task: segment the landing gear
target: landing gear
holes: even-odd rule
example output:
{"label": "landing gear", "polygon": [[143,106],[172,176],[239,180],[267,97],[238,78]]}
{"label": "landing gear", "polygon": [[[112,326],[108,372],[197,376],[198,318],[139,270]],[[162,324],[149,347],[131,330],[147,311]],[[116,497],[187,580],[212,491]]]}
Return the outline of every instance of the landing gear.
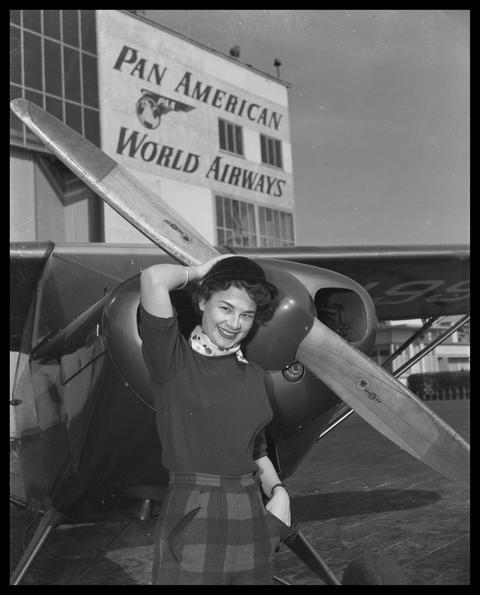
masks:
{"label": "landing gear", "polygon": [[41,519],[36,531],[17,566],[14,571],[10,580],[10,585],[18,585],[21,581],[50,532],[59,524],[65,515],[50,507],[45,513]]}
{"label": "landing gear", "polygon": [[[56,527],[62,523],[67,515],[51,508],[42,517],[36,531],[20,561],[17,565],[11,577],[10,582],[11,585],[19,585],[49,534]],[[151,498],[145,498],[141,500],[137,510],[133,518],[128,521],[122,528],[120,532],[109,542],[101,552],[70,584],[75,584],[97,563],[108,553],[118,539],[137,521],[143,521],[150,517],[153,501]]]}

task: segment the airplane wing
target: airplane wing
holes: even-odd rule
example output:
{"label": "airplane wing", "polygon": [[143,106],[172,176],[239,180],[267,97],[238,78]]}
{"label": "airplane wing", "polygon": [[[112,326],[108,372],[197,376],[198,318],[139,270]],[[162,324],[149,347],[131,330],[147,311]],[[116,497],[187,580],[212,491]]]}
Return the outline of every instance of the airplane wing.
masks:
{"label": "airplane wing", "polygon": [[[469,247],[464,245],[425,247],[374,247],[330,248],[308,247],[270,248],[235,248],[235,252],[254,258],[278,259],[298,262],[334,270],[354,279],[367,289],[374,301],[378,318],[384,320],[423,318],[433,315],[450,315],[463,314],[469,311],[469,263]],[[60,329],[64,327],[121,282],[137,274],[143,269],[162,260],[176,262],[156,246],[145,244],[126,245],[93,243],[85,244],[27,243],[11,243],[10,285],[11,289],[11,350],[19,350],[22,330],[38,282],[43,271],[44,294],[49,297],[37,306],[43,309],[31,343],[35,345],[53,328]],[[227,252],[226,248],[218,247],[219,252]]]}
{"label": "airplane wing", "polygon": [[392,320],[424,318],[434,315],[446,316],[468,313],[470,308],[470,251],[468,245],[447,245],[443,246],[410,246],[340,247],[328,248],[312,247],[235,249],[240,254],[252,257],[276,258],[289,261],[294,261],[330,269],[343,274],[357,281],[369,292],[375,304],[377,317],[381,320]]}

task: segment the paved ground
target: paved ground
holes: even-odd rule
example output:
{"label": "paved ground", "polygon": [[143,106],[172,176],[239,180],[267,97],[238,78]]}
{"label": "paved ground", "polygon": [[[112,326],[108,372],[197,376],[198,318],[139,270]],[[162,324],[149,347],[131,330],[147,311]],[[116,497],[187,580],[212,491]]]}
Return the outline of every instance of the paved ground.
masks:
{"label": "paved ground", "polygon": [[[287,481],[292,497],[293,513],[305,536],[339,579],[350,562],[365,554],[374,557],[378,552],[399,565],[404,578],[414,585],[470,585],[469,489],[453,484],[400,450],[356,416],[352,415],[314,447],[293,477]],[[70,584],[123,528],[128,527],[109,552],[79,580],[77,584],[104,585],[149,584],[152,556],[152,519],[127,525],[130,519],[113,516],[104,522],[59,526],[50,536],[22,582],[31,585],[51,585]],[[276,557],[276,576],[289,583],[306,585],[325,584],[283,544]],[[20,557],[24,541],[32,535],[37,518],[30,512],[11,505],[10,541],[12,570]],[[428,405],[469,441],[469,401],[441,401]]]}

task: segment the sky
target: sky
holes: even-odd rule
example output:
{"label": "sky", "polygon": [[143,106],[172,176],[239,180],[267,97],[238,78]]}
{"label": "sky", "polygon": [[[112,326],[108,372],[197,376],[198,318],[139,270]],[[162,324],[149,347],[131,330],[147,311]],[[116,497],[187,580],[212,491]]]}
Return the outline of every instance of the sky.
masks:
{"label": "sky", "polygon": [[291,85],[288,91],[295,202],[296,245],[351,246],[469,244],[470,207],[470,124],[470,12],[466,10],[144,10],[143,16],[171,28],[204,45],[227,54],[232,46],[240,46],[240,60],[276,77],[275,58],[281,61],[280,78]]}

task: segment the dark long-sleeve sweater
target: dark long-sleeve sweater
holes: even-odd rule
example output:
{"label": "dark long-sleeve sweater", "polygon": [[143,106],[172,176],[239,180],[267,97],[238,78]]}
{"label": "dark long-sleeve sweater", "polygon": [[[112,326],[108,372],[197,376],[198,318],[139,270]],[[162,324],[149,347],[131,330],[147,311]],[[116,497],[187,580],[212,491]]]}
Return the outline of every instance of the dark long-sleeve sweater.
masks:
{"label": "dark long-sleeve sweater", "polygon": [[162,462],[170,471],[183,472],[197,472],[236,476],[256,471],[255,460],[267,454],[264,429],[273,416],[268,396],[268,380],[266,372],[253,362],[246,364],[239,362],[234,354],[215,357],[202,355],[193,350],[179,331],[176,315],[170,318],[158,318],[141,308],[141,332],[143,356],[155,386],[154,395],[157,425],[163,452]]}

